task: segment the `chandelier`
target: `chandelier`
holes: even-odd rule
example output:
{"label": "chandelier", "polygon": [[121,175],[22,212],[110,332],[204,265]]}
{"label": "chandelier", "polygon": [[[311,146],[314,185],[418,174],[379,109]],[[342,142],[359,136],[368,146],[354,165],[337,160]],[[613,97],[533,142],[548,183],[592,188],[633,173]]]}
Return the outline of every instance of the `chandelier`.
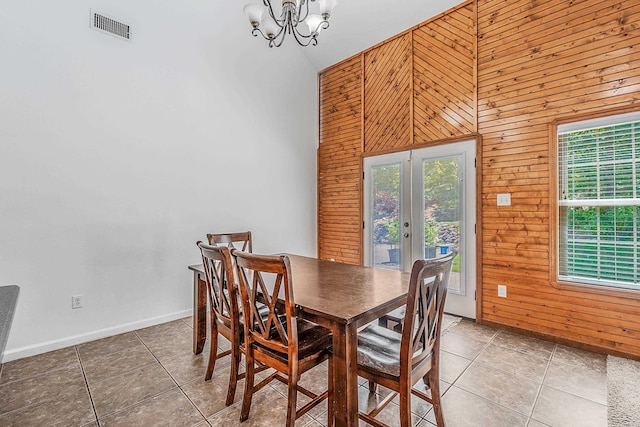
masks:
{"label": "chandelier", "polygon": [[338,0],[318,0],[319,6],[319,13],[310,13],[309,4],[317,0],[282,0],[281,13],[276,14],[270,0],[263,0],[263,4],[252,3],[245,6],[244,11],[253,27],[252,34],[257,37],[260,33],[269,43],[269,47],[281,47],[286,34],[292,34],[300,46],[317,45],[317,38],[321,30],[329,27],[329,17]]}

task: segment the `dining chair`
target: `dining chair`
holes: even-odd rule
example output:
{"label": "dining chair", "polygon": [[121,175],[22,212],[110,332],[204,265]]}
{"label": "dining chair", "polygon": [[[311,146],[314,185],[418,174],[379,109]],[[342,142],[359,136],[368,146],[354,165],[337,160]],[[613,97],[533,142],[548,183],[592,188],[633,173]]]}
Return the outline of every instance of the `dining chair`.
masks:
{"label": "dining chair", "polygon": [[[252,235],[250,231],[245,232],[223,233],[211,234],[207,234],[207,238],[210,245],[226,245],[230,249],[236,248],[246,252],[253,252],[252,245]],[[237,243],[239,247],[235,247]]]}
{"label": "dining chair", "polygon": [[[332,336],[328,329],[298,317],[293,292],[293,280],[289,258],[285,255],[267,256],[232,250],[232,254],[236,261],[236,268],[245,316],[244,322],[246,363],[245,389],[240,421],[248,419],[253,395],[272,380],[276,379],[288,385],[288,400],[286,426],[293,427],[296,419],[303,415],[327,397],[333,388],[332,375],[328,376],[328,389],[320,394],[316,394],[299,385],[300,375],[328,359],[329,372],[332,372],[331,344]],[[274,368],[275,372],[255,385],[255,362]],[[311,400],[297,411],[297,392],[307,395]],[[264,316],[260,311],[262,306],[268,307],[268,315]],[[329,414],[332,414],[332,399],[329,399]],[[287,374],[286,379],[280,374]]]}
{"label": "dining chair", "polygon": [[[432,404],[438,427],[443,427],[444,423],[439,386],[439,363],[440,341],[442,319],[452,261],[457,252],[453,252],[445,257],[427,260],[417,260],[412,268],[409,284],[405,314],[400,332],[377,325],[370,325],[358,333],[358,374],[369,381],[370,394],[375,392],[377,383],[396,392],[388,394],[370,413],[359,413],[359,418],[366,422],[375,426],[385,426],[375,418],[396,395],[400,394],[400,423],[402,427],[411,426],[411,393]],[[431,392],[431,398],[424,392],[413,387],[421,378]]]}
{"label": "dining chair", "polygon": [[384,327],[395,330],[397,332],[401,332],[402,328],[402,323],[405,316],[405,312],[406,306],[403,306],[382,316],[378,320],[378,325]]}
{"label": "dining chair", "polygon": [[[210,339],[210,353],[205,380],[210,380],[214,371],[216,360],[229,355],[231,356],[231,366],[227,397],[225,403],[228,406],[233,402],[237,383],[245,374],[239,374],[239,365],[241,360],[244,331],[240,321],[240,308],[237,288],[230,250],[225,246],[218,246],[208,245],[200,241],[196,243],[201,251],[209,297],[211,330]],[[230,349],[217,354],[218,334],[222,334],[231,344]]]}

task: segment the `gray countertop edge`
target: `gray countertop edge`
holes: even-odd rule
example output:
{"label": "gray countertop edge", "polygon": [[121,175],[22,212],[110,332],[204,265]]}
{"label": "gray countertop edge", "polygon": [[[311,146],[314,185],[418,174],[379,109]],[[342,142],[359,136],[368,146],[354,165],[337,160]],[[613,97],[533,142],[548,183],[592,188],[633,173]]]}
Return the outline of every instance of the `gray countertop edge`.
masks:
{"label": "gray countertop edge", "polygon": [[0,286],[0,363],[2,363],[5,349],[7,343],[10,330],[16,308],[20,287],[16,285],[8,285],[4,286]]}

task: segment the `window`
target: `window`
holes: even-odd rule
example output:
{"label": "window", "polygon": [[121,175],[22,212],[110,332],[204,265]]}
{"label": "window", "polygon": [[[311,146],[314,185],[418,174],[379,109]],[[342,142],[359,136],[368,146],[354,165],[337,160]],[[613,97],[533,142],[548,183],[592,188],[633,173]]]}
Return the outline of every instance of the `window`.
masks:
{"label": "window", "polygon": [[559,280],[611,287],[627,288],[640,290],[639,252],[640,172],[640,112],[559,125],[557,129],[558,171],[558,248],[557,271]]}

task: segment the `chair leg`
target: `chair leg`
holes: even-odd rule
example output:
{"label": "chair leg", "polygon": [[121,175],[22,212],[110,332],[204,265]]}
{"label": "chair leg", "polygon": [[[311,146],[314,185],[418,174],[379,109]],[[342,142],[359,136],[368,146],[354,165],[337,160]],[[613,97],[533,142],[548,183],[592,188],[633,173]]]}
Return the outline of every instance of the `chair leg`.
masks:
{"label": "chair leg", "polygon": [[287,414],[286,427],[295,427],[296,416],[297,400],[297,393],[298,371],[297,366],[290,366],[288,376],[288,403]]}
{"label": "chair leg", "polygon": [[372,394],[376,392],[377,388],[377,383],[374,382],[370,380],[368,381],[369,389],[369,393]]}
{"label": "chair leg", "polygon": [[443,427],[445,426],[443,413],[442,408],[440,391],[439,386],[439,379],[437,373],[432,373],[434,374],[429,375],[429,387],[431,392],[432,400],[432,404],[437,426],[439,427]]}
{"label": "chair leg", "polygon": [[401,427],[411,427],[411,385],[409,384],[405,389],[400,391],[399,396],[400,418],[400,423]]}
{"label": "chair leg", "polygon": [[214,370],[217,357],[218,335],[217,325],[214,312],[211,312],[211,319],[210,326],[211,324],[210,345],[210,351],[208,364],[205,379],[207,381],[211,379]]}
{"label": "chair leg", "polygon": [[228,392],[225,404],[226,406],[230,406],[234,401],[237,384],[239,368],[240,361],[241,357],[241,353],[239,350],[239,345],[232,344],[233,346],[231,356],[230,376],[229,381]]}
{"label": "chair leg", "polygon": [[251,404],[253,392],[255,372],[255,368],[253,355],[253,351],[249,343],[247,343],[246,346],[247,347],[245,356],[246,360],[245,388],[242,407],[240,420],[243,421],[247,420],[249,415]]}
{"label": "chair leg", "polygon": [[333,409],[334,405],[333,399],[334,393],[334,380],[333,375],[334,373],[333,356],[330,356],[328,360],[328,395],[327,399],[328,411],[328,421],[327,427],[334,427]]}

